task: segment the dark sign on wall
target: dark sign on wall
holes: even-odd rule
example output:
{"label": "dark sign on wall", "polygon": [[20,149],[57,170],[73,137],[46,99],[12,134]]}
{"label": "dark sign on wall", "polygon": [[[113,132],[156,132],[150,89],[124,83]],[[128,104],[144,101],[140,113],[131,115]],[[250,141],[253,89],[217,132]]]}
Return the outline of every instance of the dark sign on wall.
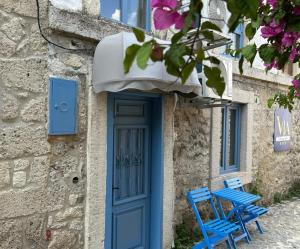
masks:
{"label": "dark sign on wall", "polygon": [[290,146],[291,136],[291,113],[286,109],[281,108],[277,108],[275,111],[274,116],[274,151],[285,151],[289,150]]}

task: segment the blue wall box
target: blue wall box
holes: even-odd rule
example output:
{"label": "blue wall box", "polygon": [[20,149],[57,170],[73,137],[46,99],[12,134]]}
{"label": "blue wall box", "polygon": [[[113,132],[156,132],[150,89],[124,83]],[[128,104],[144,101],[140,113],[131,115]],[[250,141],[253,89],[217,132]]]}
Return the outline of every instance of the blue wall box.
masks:
{"label": "blue wall box", "polygon": [[71,80],[58,78],[49,78],[49,104],[48,108],[49,112],[48,133],[50,135],[71,135],[77,133],[77,83],[75,80]]}

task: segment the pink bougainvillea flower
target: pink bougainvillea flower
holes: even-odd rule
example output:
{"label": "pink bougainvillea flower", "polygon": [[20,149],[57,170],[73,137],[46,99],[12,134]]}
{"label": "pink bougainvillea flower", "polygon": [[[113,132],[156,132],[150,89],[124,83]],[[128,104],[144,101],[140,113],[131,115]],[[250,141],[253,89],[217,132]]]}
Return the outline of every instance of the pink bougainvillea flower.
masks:
{"label": "pink bougainvillea flower", "polygon": [[297,92],[295,95],[296,97],[300,97],[300,93]]}
{"label": "pink bougainvillea flower", "polygon": [[274,59],[271,63],[266,63],[263,65],[267,68],[265,69],[271,70],[272,68],[279,69],[280,69],[279,65],[277,60]]}
{"label": "pink bougainvillea flower", "polygon": [[180,17],[180,14],[175,11],[165,10],[161,8],[156,8],[154,11],[153,16],[155,29],[162,30],[166,29],[177,23],[177,21]]}
{"label": "pink bougainvillea flower", "polygon": [[296,48],[293,47],[291,50],[291,52],[289,56],[289,59],[292,63],[295,59],[296,55],[298,55],[298,50],[297,52]]}
{"label": "pink bougainvillea flower", "polygon": [[278,3],[278,0],[267,0],[267,3],[274,8],[276,8]]}
{"label": "pink bougainvillea flower", "polygon": [[186,12],[184,13],[178,17],[175,24],[175,28],[178,29],[182,29],[184,26],[186,16],[187,18],[188,12]]}
{"label": "pink bougainvillea flower", "polygon": [[264,38],[268,38],[273,37],[279,34],[284,30],[285,26],[285,22],[281,21],[280,23],[277,23],[274,19],[270,24],[263,26],[261,30],[261,36]]}
{"label": "pink bougainvillea flower", "polygon": [[300,6],[295,6],[293,10],[293,14],[298,15],[300,15]]}
{"label": "pink bougainvillea flower", "polygon": [[299,39],[300,35],[296,32],[288,32],[284,33],[284,35],[282,39],[282,45],[285,47],[290,47]]}
{"label": "pink bougainvillea flower", "polygon": [[294,88],[296,89],[300,87],[300,82],[296,79],[295,78],[292,82]]}
{"label": "pink bougainvillea flower", "polygon": [[158,7],[159,8],[167,7],[171,9],[175,9],[177,5],[177,0],[151,0],[151,7],[154,8]]}

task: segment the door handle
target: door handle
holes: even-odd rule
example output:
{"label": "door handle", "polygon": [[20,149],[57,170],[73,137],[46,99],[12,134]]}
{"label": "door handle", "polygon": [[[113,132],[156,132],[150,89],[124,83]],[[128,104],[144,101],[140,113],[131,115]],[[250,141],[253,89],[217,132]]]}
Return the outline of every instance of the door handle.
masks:
{"label": "door handle", "polygon": [[111,189],[115,190],[119,190],[121,188],[117,187],[114,187]]}

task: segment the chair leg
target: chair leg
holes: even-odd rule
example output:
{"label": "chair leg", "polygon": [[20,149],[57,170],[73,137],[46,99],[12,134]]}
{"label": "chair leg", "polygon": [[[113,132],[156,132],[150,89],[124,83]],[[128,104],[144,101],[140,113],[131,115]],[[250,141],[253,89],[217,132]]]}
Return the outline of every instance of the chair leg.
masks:
{"label": "chair leg", "polygon": [[227,248],[231,249],[235,248],[232,246],[232,242],[230,238],[229,237],[226,241]]}
{"label": "chair leg", "polygon": [[260,225],[259,221],[256,220],[255,222],[258,229],[261,234],[265,233],[264,232],[261,225]]}
{"label": "chair leg", "polygon": [[247,236],[245,238],[248,244],[249,244],[252,239],[250,234],[247,228],[245,223],[244,223],[242,218],[240,214],[237,214],[238,219],[240,224],[242,228],[242,230],[245,234],[246,233]]}
{"label": "chair leg", "polygon": [[237,249],[236,245],[236,241],[235,243],[232,233],[231,235],[230,233],[228,241],[230,245],[230,248]]}

